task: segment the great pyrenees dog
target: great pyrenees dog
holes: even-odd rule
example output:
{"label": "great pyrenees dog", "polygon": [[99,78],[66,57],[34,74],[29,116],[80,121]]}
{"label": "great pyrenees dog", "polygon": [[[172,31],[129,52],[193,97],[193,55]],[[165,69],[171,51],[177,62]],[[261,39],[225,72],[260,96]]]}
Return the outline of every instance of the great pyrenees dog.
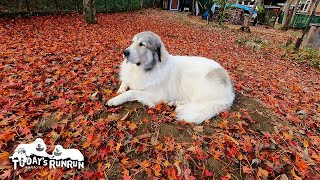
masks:
{"label": "great pyrenees dog", "polygon": [[71,160],[84,161],[84,157],[83,155],[79,150],[75,149],[65,149],[60,145],[56,145],[52,155],[51,157],[52,159],[56,159],[57,160],[70,158]]}
{"label": "great pyrenees dog", "polygon": [[29,156],[34,155],[38,156],[47,157],[49,156],[46,151],[46,145],[43,140],[44,139],[38,138],[35,141],[29,144],[19,144],[14,151],[13,155],[9,158],[18,158],[20,161],[21,159],[24,161],[23,159],[26,159],[27,155],[29,158]]}
{"label": "great pyrenees dog", "polygon": [[137,101],[149,107],[153,107],[159,103],[164,102],[171,106],[176,106],[176,119],[198,124],[218,114],[223,111],[228,110],[232,104],[235,97],[231,80],[226,70],[221,65],[214,61],[203,57],[185,56],[174,56],[169,54],[159,36],[152,32],[149,31],[136,34],[133,38],[132,43],[124,52],[124,60],[121,65],[120,74],[121,85],[118,91],[119,95],[107,101],[107,106],[117,106],[129,101]]}

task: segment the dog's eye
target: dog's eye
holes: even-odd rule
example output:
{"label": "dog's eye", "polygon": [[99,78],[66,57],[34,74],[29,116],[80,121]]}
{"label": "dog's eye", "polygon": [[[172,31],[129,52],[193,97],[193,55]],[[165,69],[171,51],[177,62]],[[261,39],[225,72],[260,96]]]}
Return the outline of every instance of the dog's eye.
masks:
{"label": "dog's eye", "polygon": [[140,43],[139,46],[146,46],[142,43]]}

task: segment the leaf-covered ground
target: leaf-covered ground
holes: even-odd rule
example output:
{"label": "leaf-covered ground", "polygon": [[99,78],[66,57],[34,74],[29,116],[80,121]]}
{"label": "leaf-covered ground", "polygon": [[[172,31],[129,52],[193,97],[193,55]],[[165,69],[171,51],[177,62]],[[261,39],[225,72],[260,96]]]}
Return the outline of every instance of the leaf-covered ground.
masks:
{"label": "leaf-covered ground", "polygon": [[[184,14],[157,10],[147,10],[131,13],[98,14],[98,25],[86,25],[79,14],[39,17],[32,17],[28,19],[0,19],[0,163],[0,179],[17,178],[70,178],[81,179],[85,178],[134,179],[205,179],[215,177],[219,179],[265,179],[269,178],[320,179],[320,101],[320,76],[318,71],[304,64],[283,59],[286,52],[285,45],[293,35],[282,31],[253,26],[251,34],[242,33],[233,28],[224,29],[214,25],[207,25],[196,17],[188,17]],[[133,35],[146,29],[159,33],[171,54],[204,56],[218,61],[230,72],[237,94],[236,102],[232,109],[200,125],[187,124],[175,121],[172,108],[162,104],[150,109],[138,103],[130,103],[114,108],[104,107],[104,102],[114,95],[119,85],[118,75],[119,65],[122,60],[122,50],[129,45]],[[85,169],[35,169],[21,168],[15,171],[8,160],[17,144],[33,142],[38,137],[42,137],[47,145],[47,152],[51,154],[55,145],[60,144],[67,148],[77,148],[84,154],[86,163]],[[243,39],[262,43],[261,50],[255,51],[241,43]]]}

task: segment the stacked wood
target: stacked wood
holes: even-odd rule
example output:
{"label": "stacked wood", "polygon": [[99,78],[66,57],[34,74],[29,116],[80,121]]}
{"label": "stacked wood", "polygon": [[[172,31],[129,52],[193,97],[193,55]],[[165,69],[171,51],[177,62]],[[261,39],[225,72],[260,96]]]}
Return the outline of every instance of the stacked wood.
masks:
{"label": "stacked wood", "polygon": [[239,25],[243,24],[244,18],[244,14],[245,14],[244,10],[240,9],[235,9],[232,14],[230,14],[228,21],[228,22],[232,24]]}

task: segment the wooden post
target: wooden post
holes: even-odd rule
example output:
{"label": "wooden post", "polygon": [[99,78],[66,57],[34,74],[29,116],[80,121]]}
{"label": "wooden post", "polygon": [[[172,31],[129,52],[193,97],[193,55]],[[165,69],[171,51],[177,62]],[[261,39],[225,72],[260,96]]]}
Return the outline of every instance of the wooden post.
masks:
{"label": "wooden post", "polygon": [[284,13],[282,21],[282,29],[287,30],[288,30],[288,25],[290,20],[289,13],[292,2],[292,0],[287,0],[286,5],[284,9]]}

